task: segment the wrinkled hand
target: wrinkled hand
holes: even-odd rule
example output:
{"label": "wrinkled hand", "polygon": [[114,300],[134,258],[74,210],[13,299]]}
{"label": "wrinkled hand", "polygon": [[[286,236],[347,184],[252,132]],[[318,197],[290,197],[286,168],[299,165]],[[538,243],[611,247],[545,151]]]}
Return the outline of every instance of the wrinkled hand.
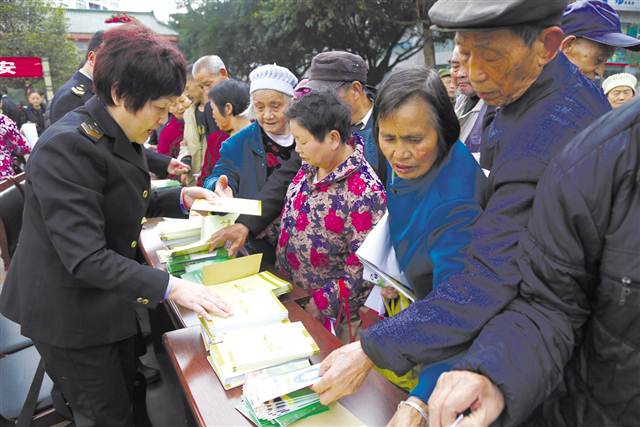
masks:
{"label": "wrinkled hand", "polygon": [[322,404],[327,405],[345,396],[355,393],[359,388],[367,376],[373,366],[373,363],[364,352],[361,346],[360,341],[356,341],[333,351],[322,363],[319,372],[321,379],[310,387],[319,395]]}
{"label": "wrinkled hand", "polygon": [[229,242],[228,252],[230,256],[235,256],[237,252],[246,242],[249,235],[249,230],[244,224],[236,223],[220,230],[213,234],[209,240],[210,247],[210,251],[222,246]]}
{"label": "wrinkled hand", "polygon": [[215,193],[220,197],[234,198],[233,191],[229,186],[228,181],[228,177],[225,175],[221,175],[218,179],[216,183],[215,189]]}
{"label": "wrinkled hand", "polygon": [[172,277],[172,286],[168,297],[174,301],[179,305],[195,312],[203,317],[207,320],[211,320],[211,314],[226,318],[233,314],[230,308],[221,297],[216,294],[213,289],[203,285]]}
{"label": "wrinkled hand", "polygon": [[185,174],[191,170],[191,167],[187,164],[180,161],[174,158],[172,158],[167,168],[167,172],[170,174],[175,175],[181,175]]}
{"label": "wrinkled hand", "polygon": [[383,297],[389,300],[394,299],[399,295],[399,293],[397,289],[393,287],[390,286],[382,288],[381,293]]}
{"label": "wrinkled hand", "polygon": [[184,187],[182,190],[182,195],[185,205],[185,209],[190,209],[196,199],[205,199],[210,202],[215,203],[218,198],[213,192],[207,189],[200,187]]}
{"label": "wrinkled hand", "polygon": [[[394,415],[387,425],[387,427],[426,427],[426,422],[422,416],[413,408],[407,405],[401,405],[396,411]],[[425,413],[428,413],[428,408],[426,404],[419,399],[413,396],[406,399],[419,405],[423,409]]]}
{"label": "wrinkled hand", "polygon": [[451,371],[442,374],[439,378],[435,389],[431,395],[428,403],[429,409],[429,427],[450,427],[460,413],[470,409],[471,413],[463,418],[457,427],[481,427],[488,426],[499,417],[505,405],[503,395],[496,385],[492,383],[490,379],[482,375],[467,371]]}

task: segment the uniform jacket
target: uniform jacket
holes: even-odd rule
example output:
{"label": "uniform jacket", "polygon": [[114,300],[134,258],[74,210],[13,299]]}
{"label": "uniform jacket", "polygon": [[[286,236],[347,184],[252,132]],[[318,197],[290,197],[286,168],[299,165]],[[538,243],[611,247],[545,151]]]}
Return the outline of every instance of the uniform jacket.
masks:
{"label": "uniform jacket", "polygon": [[93,95],[93,91],[92,87],[93,83],[91,79],[79,71],[75,71],[77,72],[63,85],[58,89],[53,98],[49,107],[49,115],[51,125],[60,119],[67,113],[85,104]]}
{"label": "uniform jacket", "polygon": [[145,216],[181,216],[179,205],[179,189],[160,193],[151,191],[146,156],[140,145],[130,142],[98,98],[94,96],[86,105],[67,115],[44,133],[32,153],[26,169],[25,203],[21,235],[0,298],[0,312],[21,325],[22,334],[34,340],[65,348],[78,348],[115,342],[136,335],[135,307],[154,307],[163,298],[169,279],[168,273],[138,264],[135,260],[140,230]]}
{"label": "uniform jacket", "polygon": [[467,359],[458,367],[481,372],[489,377],[502,389],[507,407],[499,422],[503,425],[519,425],[542,400],[546,399],[529,424],[549,426],[637,426],[640,419],[640,246],[640,103],[633,102],[603,117],[582,133],[552,162],[538,186],[528,231],[521,240],[519,263],[522,279],[520,296],[486,326],[469,351]]}
{"label": "uniform jacket", "polygon": [[520,275],[516,262],[517,244],[527,227],[538,181],[553,157],[567,145],[573,137],[610,109],[609,105],[600,88],[581,74],[561,52],[544,67],[539,77],[519,99],[498,110],[483,138],[482,167],[490,170],[483,203],[484,210],[473,227],[464,272],[453,276],[434,286],[434,290],[424,299],[416,302],[393,318],[404,325],[405,334],[392,334],[382,326],[374,325],[361,334],[363,348],[377,365],[401,373],[406,372],[418,363],[430,364],[456,354],[475,337],[484,324],[507,305],[517,294]]}
{"label": "uniform jacket", "polygon": [[[50,123],[53,124],[69,112],[83,105],[94,95],[93,90],[93,83],[91,79],[79,71],[78,71],[56,92],[49,108],[49,115]],[[145,149],[146,153],[149,170],[159,178],[163,178],[167,176],[167,170],[171,157]]]}

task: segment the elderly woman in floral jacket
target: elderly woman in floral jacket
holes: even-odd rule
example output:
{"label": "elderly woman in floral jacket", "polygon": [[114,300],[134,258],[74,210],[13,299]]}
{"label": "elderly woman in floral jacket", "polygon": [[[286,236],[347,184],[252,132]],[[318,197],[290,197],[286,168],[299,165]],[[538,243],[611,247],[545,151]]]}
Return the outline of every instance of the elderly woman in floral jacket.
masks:
{"label": "elderly woman in floral jacket", "polygon": [[370,292],[371,285],[362,278],[363,268],[355,253],[371,229],[384,214],[386,198],[383,186],[364,157],[362,140],[357,136],[350,137],[350,112],[334,92],[323,91],[310,93],[294,103],[287,112],[292,132],[296,140],[296,149],[304,163],[289,186],[281,218],[276,252],[278,269],[295,283],[310,291],[312,298],[306,309],[324,322],[325,326],[346,341],[356,336],[358,324],[357,313]]}

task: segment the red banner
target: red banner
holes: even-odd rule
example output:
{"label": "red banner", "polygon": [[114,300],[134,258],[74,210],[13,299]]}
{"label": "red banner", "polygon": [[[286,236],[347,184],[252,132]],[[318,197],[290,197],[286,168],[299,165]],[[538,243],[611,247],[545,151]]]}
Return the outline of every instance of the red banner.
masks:
{"label": "red banner", "polygon": [[42,78],[43,76],[41,57],[4,57],[0,56],[0,78]]}

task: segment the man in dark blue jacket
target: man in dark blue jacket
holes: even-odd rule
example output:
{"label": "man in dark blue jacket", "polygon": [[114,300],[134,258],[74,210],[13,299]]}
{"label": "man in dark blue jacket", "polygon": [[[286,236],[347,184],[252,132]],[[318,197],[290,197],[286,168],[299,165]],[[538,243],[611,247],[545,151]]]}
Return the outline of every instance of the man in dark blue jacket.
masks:
{"label": "man in dark blue jacket", "polygon": [[529,422],[533,425],[562,426],[637,426],[640,419],[640,258],[640,104],[633,102],[601,118],[579,135],[552,162],[539,183],[527,232],[520,241],[521,256],[518,263],[522,278],[519,297],[485,326],[456,371],[443,375],[429,401],[432,426],[449,426],[460,410],[470,406],[475,409],[469,416],[469,425],[485,426],[497,418],[500,425],[518,425],[543,401]]}
{"label": "man in dark blue jacket", "polygon": [[[427,365],[447,358],[463,350],[485,324],[517,295],[520,275],[516,262],[517,244],[529,221],[537,182],[551,160],[575,135],[610,109],[600,89],[585,77],[558,50],[563,35],[559,25],[566,2],[562,0],[549,0],[544,4],[523,0],[504,2],[485,2],[481,0],[439,0],[429,12],[431,20],[441,30],[457,32],[456,41],[471,83],[487,105],[498,107],[495,116],[483,135],[482,166],[490,171],[484,211],[475,225],[464,272],[439,284],[433,292],[394,317],[385,319],[362,333],[361,341],[343,347],[324,360],[321,372],[325,377],[314,386],[324,404],[356,391],[372,364],[403,374],[419,363]],[[402,412],[420,416],[415,407],[423,407],[428,397],[417,388],[410,405],[402,405]]]}

